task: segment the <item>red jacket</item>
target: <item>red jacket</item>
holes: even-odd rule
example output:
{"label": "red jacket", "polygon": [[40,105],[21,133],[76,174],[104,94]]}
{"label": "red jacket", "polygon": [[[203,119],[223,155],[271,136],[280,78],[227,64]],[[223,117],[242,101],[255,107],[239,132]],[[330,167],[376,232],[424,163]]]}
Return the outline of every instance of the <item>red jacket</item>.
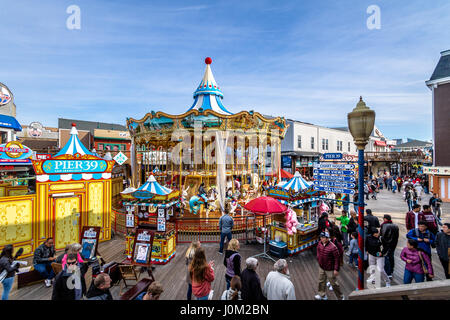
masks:
{"label": "red jacket", "polygon": [[[415,215],[413,211],[409,211],[406,215],[406,221],[405,219],[406,224],[406,228],[408,231],[416,228],[415,223]],[[424,218],[423,212],[420,211],[418,214],[418,222],[425,219]]]}
{"label": "red jacket", "polygon": [[339,271],[340,263],[340,256],[338,248],[330,241],[325,245],[319,240],[317,248],[317,257],[319,265],[323,270],[328,271],[332,271],[334,270]]}
{"label": "red jacket", "polygon": [[211,290],[211,282],[214,281],[214,271],[210,265],[205,271],[203,280],[200,284],[193,279],[193,275],[192,278],[192,293],[197,297],[203,297],[207,295],[208,295]]}
{"label": "red jacket", "polygon": [[433,233],[436,234],[438,231],[438,229],[434,215],[432,212],[422,212],[423,221],[424,220],[425,220],[427,224],[427,228]]}

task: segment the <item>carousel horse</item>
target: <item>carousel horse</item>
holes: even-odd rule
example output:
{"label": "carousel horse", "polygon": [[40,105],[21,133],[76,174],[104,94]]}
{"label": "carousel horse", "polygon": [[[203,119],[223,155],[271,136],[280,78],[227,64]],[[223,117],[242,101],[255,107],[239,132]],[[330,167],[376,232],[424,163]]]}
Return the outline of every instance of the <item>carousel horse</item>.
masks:
{"label": "carousel horse", "polygon": [[191,197],[189,201],[190,212],[196,215],[199,211],[201,208],[201,206],[202,204],[206,206],[208,202],[208,200],[206,196],[202,195],[195,195]]}

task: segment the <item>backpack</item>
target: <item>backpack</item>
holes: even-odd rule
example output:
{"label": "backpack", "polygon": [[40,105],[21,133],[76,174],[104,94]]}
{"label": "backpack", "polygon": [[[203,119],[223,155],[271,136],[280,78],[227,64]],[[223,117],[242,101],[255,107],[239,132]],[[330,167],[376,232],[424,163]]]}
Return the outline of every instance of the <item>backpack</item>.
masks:
{"label": "backpack", "polygon": [[233,253],[228,259],[227,257],[227,264],[226,273],[228,276],[233,277],[235,275],[234,272],[234,264],[233,260],[236,255],[239,255],[239,253],[235,252],[237,253]]}

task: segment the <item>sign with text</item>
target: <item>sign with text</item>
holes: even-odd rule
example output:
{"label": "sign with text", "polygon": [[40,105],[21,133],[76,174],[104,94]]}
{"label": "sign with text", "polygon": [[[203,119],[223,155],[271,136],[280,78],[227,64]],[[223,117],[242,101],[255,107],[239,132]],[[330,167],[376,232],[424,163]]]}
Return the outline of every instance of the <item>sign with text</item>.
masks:
{"label": "sign with text", "polygon": [[85,260],[89,260],[93,259],[96,255],[98,246],[99,238],[101,228],[96,226],[83,226],[81,233],[81,255]]}
{"label": "sign with text", "polygon": [[314,178],[318,181],[334,181],[351,182],[355,182],[356,180],[357,179],[353,176],[341,176],[323,175],[315,175]]}
{"label": "sign with text", "polygon": [[108,166],[106,160],[45,160],[42,166],[43,170],[46,174],[78,173],[101,173],[105,172]]}
{"label": "sign with text", "polygon": [[152,248],[154,237],[154,232],[155,231],[141,228],[138,228],[136,232],[132,255],[132,260],[133,264],[147,266],[151,265],[151,256]]}
{"label": "sign with text", "polygon": [[350,194],[354,194],[355,192],[355,190],[353,189],[335,188],[331,187],[324,187],[316,186],[315,185],[314,190],[321,191],[339,193]]}
{"label": "sign with text", "polygon": [[343,154],[341,153],[326,153],[322,155],[323,159],[328,160],[339,160],[343,158]]}
{"label": "sign with text", "polygon": [[351,170],[338,170],[314,169],[313,172],[315,174],[319,174],[338,175],[342,175],[353,176],[355,175],[355,171]]}
{"label": "sign with text", "polygon": [[326,163],[317,163],[319,164],[314,164],[314,168],[329,169],[346,169],[348,170],[355,169],[355,165],[353,164],[344,164]]}
{"label": "sign with text", "polygon": [[355,188],[355,184],[353,183],[337,182],[319,181],[314,181],[314,186],[327,187],[346,188],[348,189]]}

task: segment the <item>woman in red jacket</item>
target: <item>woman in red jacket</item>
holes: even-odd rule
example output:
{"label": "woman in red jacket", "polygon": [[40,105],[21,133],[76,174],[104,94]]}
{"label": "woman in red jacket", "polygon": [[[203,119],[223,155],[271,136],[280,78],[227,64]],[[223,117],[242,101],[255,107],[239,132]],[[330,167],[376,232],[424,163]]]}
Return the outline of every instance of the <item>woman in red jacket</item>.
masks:
{"label": "woman in red jacket", "polygon": [[192,282],[192,292],[197,298],[197,300],[208,300],[208,297],[211,290],[211,282],[214,281],[214,262],[211,260],[208,264],[206,260],[205,249],[201,247],[196,249],[193,260],[189,266],[189,271]]}

